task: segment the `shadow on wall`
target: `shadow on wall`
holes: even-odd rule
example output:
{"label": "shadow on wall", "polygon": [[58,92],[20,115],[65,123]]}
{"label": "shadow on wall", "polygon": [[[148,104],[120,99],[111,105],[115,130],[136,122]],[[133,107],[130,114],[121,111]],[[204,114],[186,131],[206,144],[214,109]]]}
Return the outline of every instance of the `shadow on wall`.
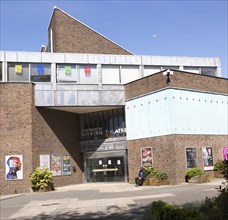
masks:
{"label": "shadow on wall", "polygon": [[[45,146],[54,153],[57,147],[60,152],[56,152],[56,154],[66,151],[70,154],[72,158],[78,166],[81,171],[83,172],[83,156],[81,152],[80,154],[79,137],[79,119],[78,115],[79,114],[62,111],[45,108],[37,108],[38,111],[47,124],[48,129],[46,125],[44,131],[48,133],[44,135],[47,140],[47,144],[48,143],[53,146]],[[59,141],[60,141],[62,146],[57,146],[59,145]],[[55,136],[54,137],[52,132],[54,132]],[[61,149],[62,147],[66,149]],[[50,148],[53,147],[53,149]]]}

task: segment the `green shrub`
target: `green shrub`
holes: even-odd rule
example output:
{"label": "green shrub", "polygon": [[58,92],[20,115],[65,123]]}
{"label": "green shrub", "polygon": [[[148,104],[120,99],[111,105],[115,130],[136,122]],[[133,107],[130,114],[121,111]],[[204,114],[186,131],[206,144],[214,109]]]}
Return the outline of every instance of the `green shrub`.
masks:
{"label": "green shrub", "polygon": [[159,200],[160,201],[156,201],[152,202],[150,212],[150,219],[153,220],[196,220],[200,220],[200,213],[198,208],[197,207],[185,208],[179,208],[175,206],[169,204]]}
{"label": "green shrub", "polygon": [[195,176],[199,176],[204,174],[204,171],[202,169],[198,168],[192,168],[188,170],[187,169],[186,175],[186,179],[190,179]]}
{"label": "green shrub", "polygon": [[217,161],[214,165],[214,169],[215,171],[224,172],[225,166],[225,164],[223,160],[217,160]]}
{"label": "green shrub", "polygon": [[155,176],[156,172],[153,166],[146,166],[144,167],[145,173],[146,178],[145,176],[145,178],[150,179],[148,178],[153,178]]}
{"label": "green shrub", "polygon": [[166,172],[162,171],[156,171],[155,176],[154,177],[158,179],[164,180],[168,179],[168,174]]}
{"label": "green shrub", "polygon": [[29,179],[30,178],[33,191],[41,191],[41,190],[45,191],[49,191],[55,189],[53,188],[52,177],[53,173],[49,169],[45,167],[42,169],[41,170],[38,166],[33,173],[32,171],[32,173],[29,175]]}

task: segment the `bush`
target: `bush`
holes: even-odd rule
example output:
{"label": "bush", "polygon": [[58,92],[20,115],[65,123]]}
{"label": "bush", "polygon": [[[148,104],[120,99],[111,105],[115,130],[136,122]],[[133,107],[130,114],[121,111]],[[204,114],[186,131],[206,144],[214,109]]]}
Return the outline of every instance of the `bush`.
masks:
{"label": "bush", "polygon": [[155,176],[154,177],[158,179],[164,180],[168,179],[168,174],[166,172],[162,171],[156,171]]}
{"label": "bush", "polygon": [[200,220],[200,214],[199,209],[195,207],[187,208],[179,208],[175,206],[169,204],[159,200],[160,201],[155,201],[151,203],[150,218],[152,220],[172,220],[176,219],[181,220]]}
{"label": "bush", "polygon": [[224,174],[225,164],[223,160],[217,160],[217,161],[214,165],[214,170],[216,171],[223,172]]}
{"label": "bush", "polygon": [[202,169],[198,168],[192,168],[188,170],[187,169],[186,176],[186,180],[190,179],[195,176],[199,176],[204,174],[204,171]]}
{"label": "bush", "polygon": [[52,179],[53,172],[49,170],[49,169],[45,167],[42,169],[41,170],[38,166],[35,171],[30,174],[29,177],[30,178],[33,191],[47,191],[54,190]]}
{"label": "bush", "polygon": [[146,175],[145,179],[146,178],[147,179],[154,178],[164,180],[168,179],[168,175],[167,173],[163,171],[155,170],[153,166],[145,166],[144,168]]}

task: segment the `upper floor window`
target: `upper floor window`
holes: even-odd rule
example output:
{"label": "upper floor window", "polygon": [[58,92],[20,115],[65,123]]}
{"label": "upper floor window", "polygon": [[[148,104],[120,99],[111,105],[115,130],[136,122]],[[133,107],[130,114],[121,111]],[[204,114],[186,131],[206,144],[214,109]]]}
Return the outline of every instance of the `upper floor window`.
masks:
{"label": "upper floor window", "polygon": [[216,68],[214,67],[201,67],[201,74],[203,75],[212,76],[216,76]]}
{"label": "upper floor window", "polygon": [[13,82],[28,82],[30,81],[29,74],[29,64],[27,63],[8,63],[8,81]]}
{"label": "upper floor window", "polygon": [[34,82],[50,82],[51,80],[51,65],[49,64],[31,64],[31,81]]}

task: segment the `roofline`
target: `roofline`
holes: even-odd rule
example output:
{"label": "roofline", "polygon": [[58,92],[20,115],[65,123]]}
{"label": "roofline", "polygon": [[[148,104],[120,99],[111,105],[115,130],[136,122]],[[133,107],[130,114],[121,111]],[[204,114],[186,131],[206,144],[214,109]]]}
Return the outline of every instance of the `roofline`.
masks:
{"label": "roofline", "polygon": [[93,31],[104,38],[113,43],[119,47],[121,47],[121,48],[131,54],[128,55],[134,55],[134,54],[125,48],[116,43],[103,35],[92,28],[85,24],[79,20],[75,18],[61,9],[55,6],[54,6],[52,14],[49,22],[48,29],[49,29],[53,15],[54,15],[54,12],[56,9],[61,11],[63,13],[70,17],[76,21],[80,23],[86,27]]}

